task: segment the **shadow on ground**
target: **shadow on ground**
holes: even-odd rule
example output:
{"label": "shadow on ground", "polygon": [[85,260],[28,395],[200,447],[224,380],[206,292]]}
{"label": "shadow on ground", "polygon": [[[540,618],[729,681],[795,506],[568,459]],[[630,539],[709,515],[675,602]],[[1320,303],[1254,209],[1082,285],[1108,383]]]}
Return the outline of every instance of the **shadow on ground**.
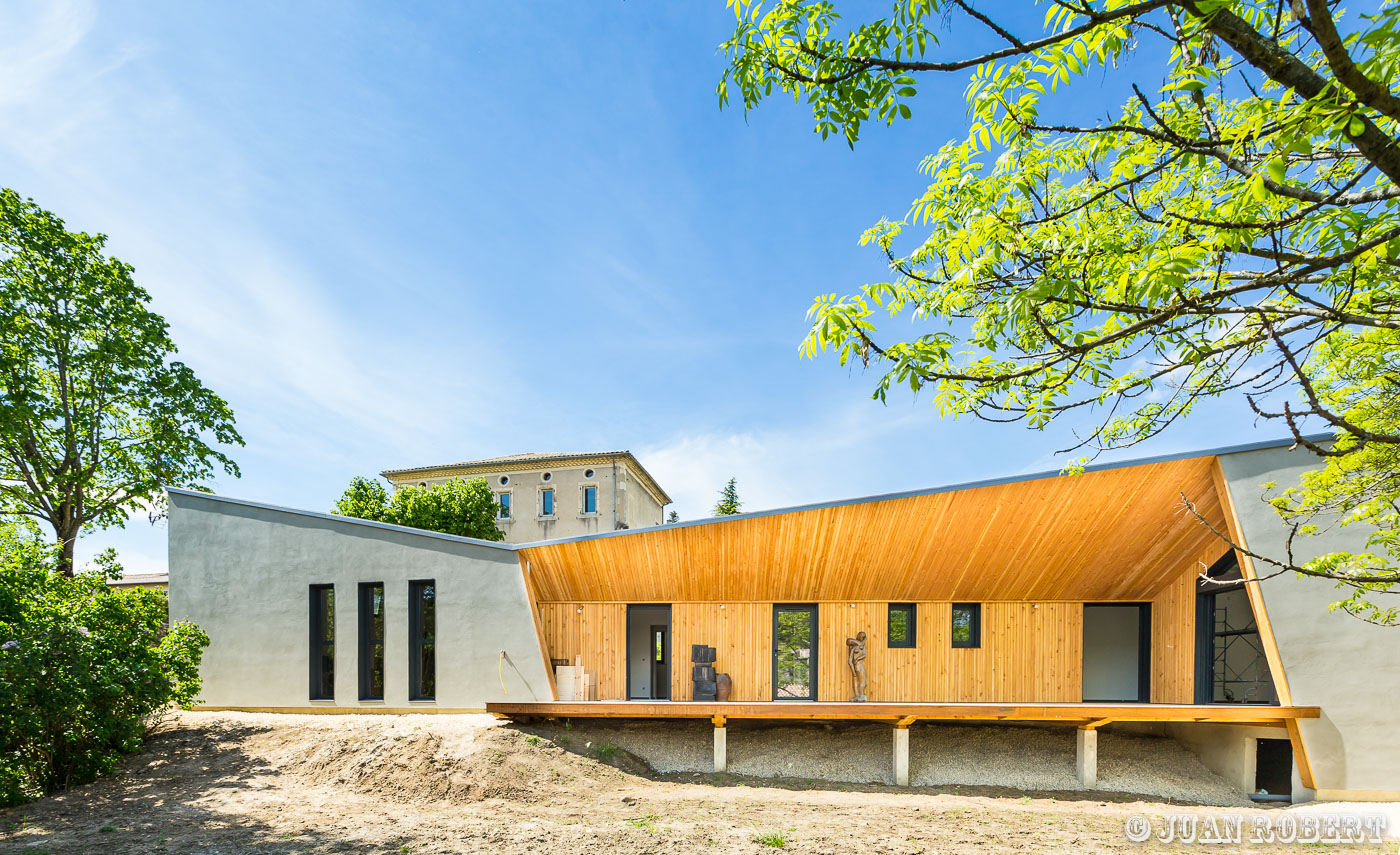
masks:
{"label": "shadow on ground", "polygon": [[[816,791],[965,796],[1029,801],[1039,799],[1100,804],[1143,802],[1144,794],[1097,790],[1030,789],[984,785],[897,786],[876,782],[846,782],[787,776],[772,777],[710,772],[657,772],[645,758],[606,740],[616,728],[630,725],[654,726],[656,722],[644,719],[607,719],[607,727],[594,727],[586,720],[575,722],[569,720],[535,719],[505,724],[503,728],[545,739],[569,752],[614,766],[625,772],[658,781],[698,784],[719,787],[769,788],[803,792]],[[691,731],[691,738],[704,743],[707,751],[711,733],[709,724],[671,721],[670,726]],[[1153,797],[1153,801],[1161,804],[1200,805],[1200,802]],[[842,722],[831,725],[812,725],[827,730],[841,730],[849,727]],[[769,727],[794,726],[787,723]]]}

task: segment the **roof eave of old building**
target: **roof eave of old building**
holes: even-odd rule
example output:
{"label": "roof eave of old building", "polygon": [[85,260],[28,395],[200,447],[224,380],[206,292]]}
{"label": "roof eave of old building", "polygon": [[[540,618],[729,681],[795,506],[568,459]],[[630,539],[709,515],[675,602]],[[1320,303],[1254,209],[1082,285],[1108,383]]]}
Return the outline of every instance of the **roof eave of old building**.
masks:
{"label": "roof eave of old building", "polygon": [[528,471],[544,469],[561,463],[576,466],[591,465],[600,466],[622,461],[634,471],[642,484],[662,506],[673,501],[656,480],[629,450],[610,451],[573,453],[523,454],[437,465],[384,470],[379,474],[393,483],[419,478],[485,475],[523,470]]}

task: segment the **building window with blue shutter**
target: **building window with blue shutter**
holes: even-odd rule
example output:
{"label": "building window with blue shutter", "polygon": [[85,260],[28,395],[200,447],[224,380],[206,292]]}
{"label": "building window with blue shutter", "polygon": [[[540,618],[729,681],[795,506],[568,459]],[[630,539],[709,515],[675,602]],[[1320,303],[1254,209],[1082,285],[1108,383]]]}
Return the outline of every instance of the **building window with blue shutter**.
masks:
{"label": "building window with blue shutter", "polygon": [[582,504],[581,512],[586,515],[593,515],[597,513],[597,487],[594,485],[587,485],[582,488]]}
{"label": "building window with blue shutter", "polygon": [[555,512],[554,501],[555,496],[553,488],[548,488],[540,490],[540,515],[543,517],[553,517]]}

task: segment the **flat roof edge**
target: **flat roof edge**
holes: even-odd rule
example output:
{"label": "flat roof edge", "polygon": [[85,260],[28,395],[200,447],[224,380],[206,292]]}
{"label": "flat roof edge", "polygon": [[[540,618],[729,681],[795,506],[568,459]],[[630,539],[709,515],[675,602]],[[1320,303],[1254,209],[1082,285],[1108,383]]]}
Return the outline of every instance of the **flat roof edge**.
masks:
{"label": "flat roof edge", "polygon": [[182,488],[165,487],[167,494],[204,499],[224,503],[284,513],[292,515],[373,528],[469,545],[482,546],[513,552],[519,549],[518,545],[454,535],[422,529],[333,514],[288,507],[201,491]]}

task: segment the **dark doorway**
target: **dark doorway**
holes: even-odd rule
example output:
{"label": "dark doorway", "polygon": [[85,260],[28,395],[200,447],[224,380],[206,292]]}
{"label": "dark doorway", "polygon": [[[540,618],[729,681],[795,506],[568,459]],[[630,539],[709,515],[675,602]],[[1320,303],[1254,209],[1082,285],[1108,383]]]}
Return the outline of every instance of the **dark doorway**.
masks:
{"label": "dark doorway", "polygon": [[1151,606],[1144,603],[1085,604],[1083,619],[1083,651],[1082,700],[1098,702],[1150,702],[1151,647]]}
{"label": "dark doorway", "polygon": [[671,677],[670,665],[671,657],[670,644],[671,608],[670,604],[630,604],[627,609],[626,661],[627,698],[631,700],[669,700]]}
{"label": "dark doorway", "polygon": [[817,699],[818,606],[812,604],[797,605],[775,605],[773,611],[773,700],[800,700],[813,701]]}
{"label": "dark doorway", "polygon": [[1255,792],[1250,796],[1256,800],[1291,800],[1293,754],[1290,740],[1261,738],[1257,740]]}
{"label": "dark doorway", "polygon": [[653,625],[650,630],[651,636],[652,669],[651,692],[651,699],[667,699],[669,695],[670,669],[669,662],[669,628],[664,625]]}
{"label": "dark doorway", "polygon": [[1248,591],[1235,556],[1232,551],[1214,565],[1198,584],[1196,630],[1196,703],[1278,704],[1277,698]]}

